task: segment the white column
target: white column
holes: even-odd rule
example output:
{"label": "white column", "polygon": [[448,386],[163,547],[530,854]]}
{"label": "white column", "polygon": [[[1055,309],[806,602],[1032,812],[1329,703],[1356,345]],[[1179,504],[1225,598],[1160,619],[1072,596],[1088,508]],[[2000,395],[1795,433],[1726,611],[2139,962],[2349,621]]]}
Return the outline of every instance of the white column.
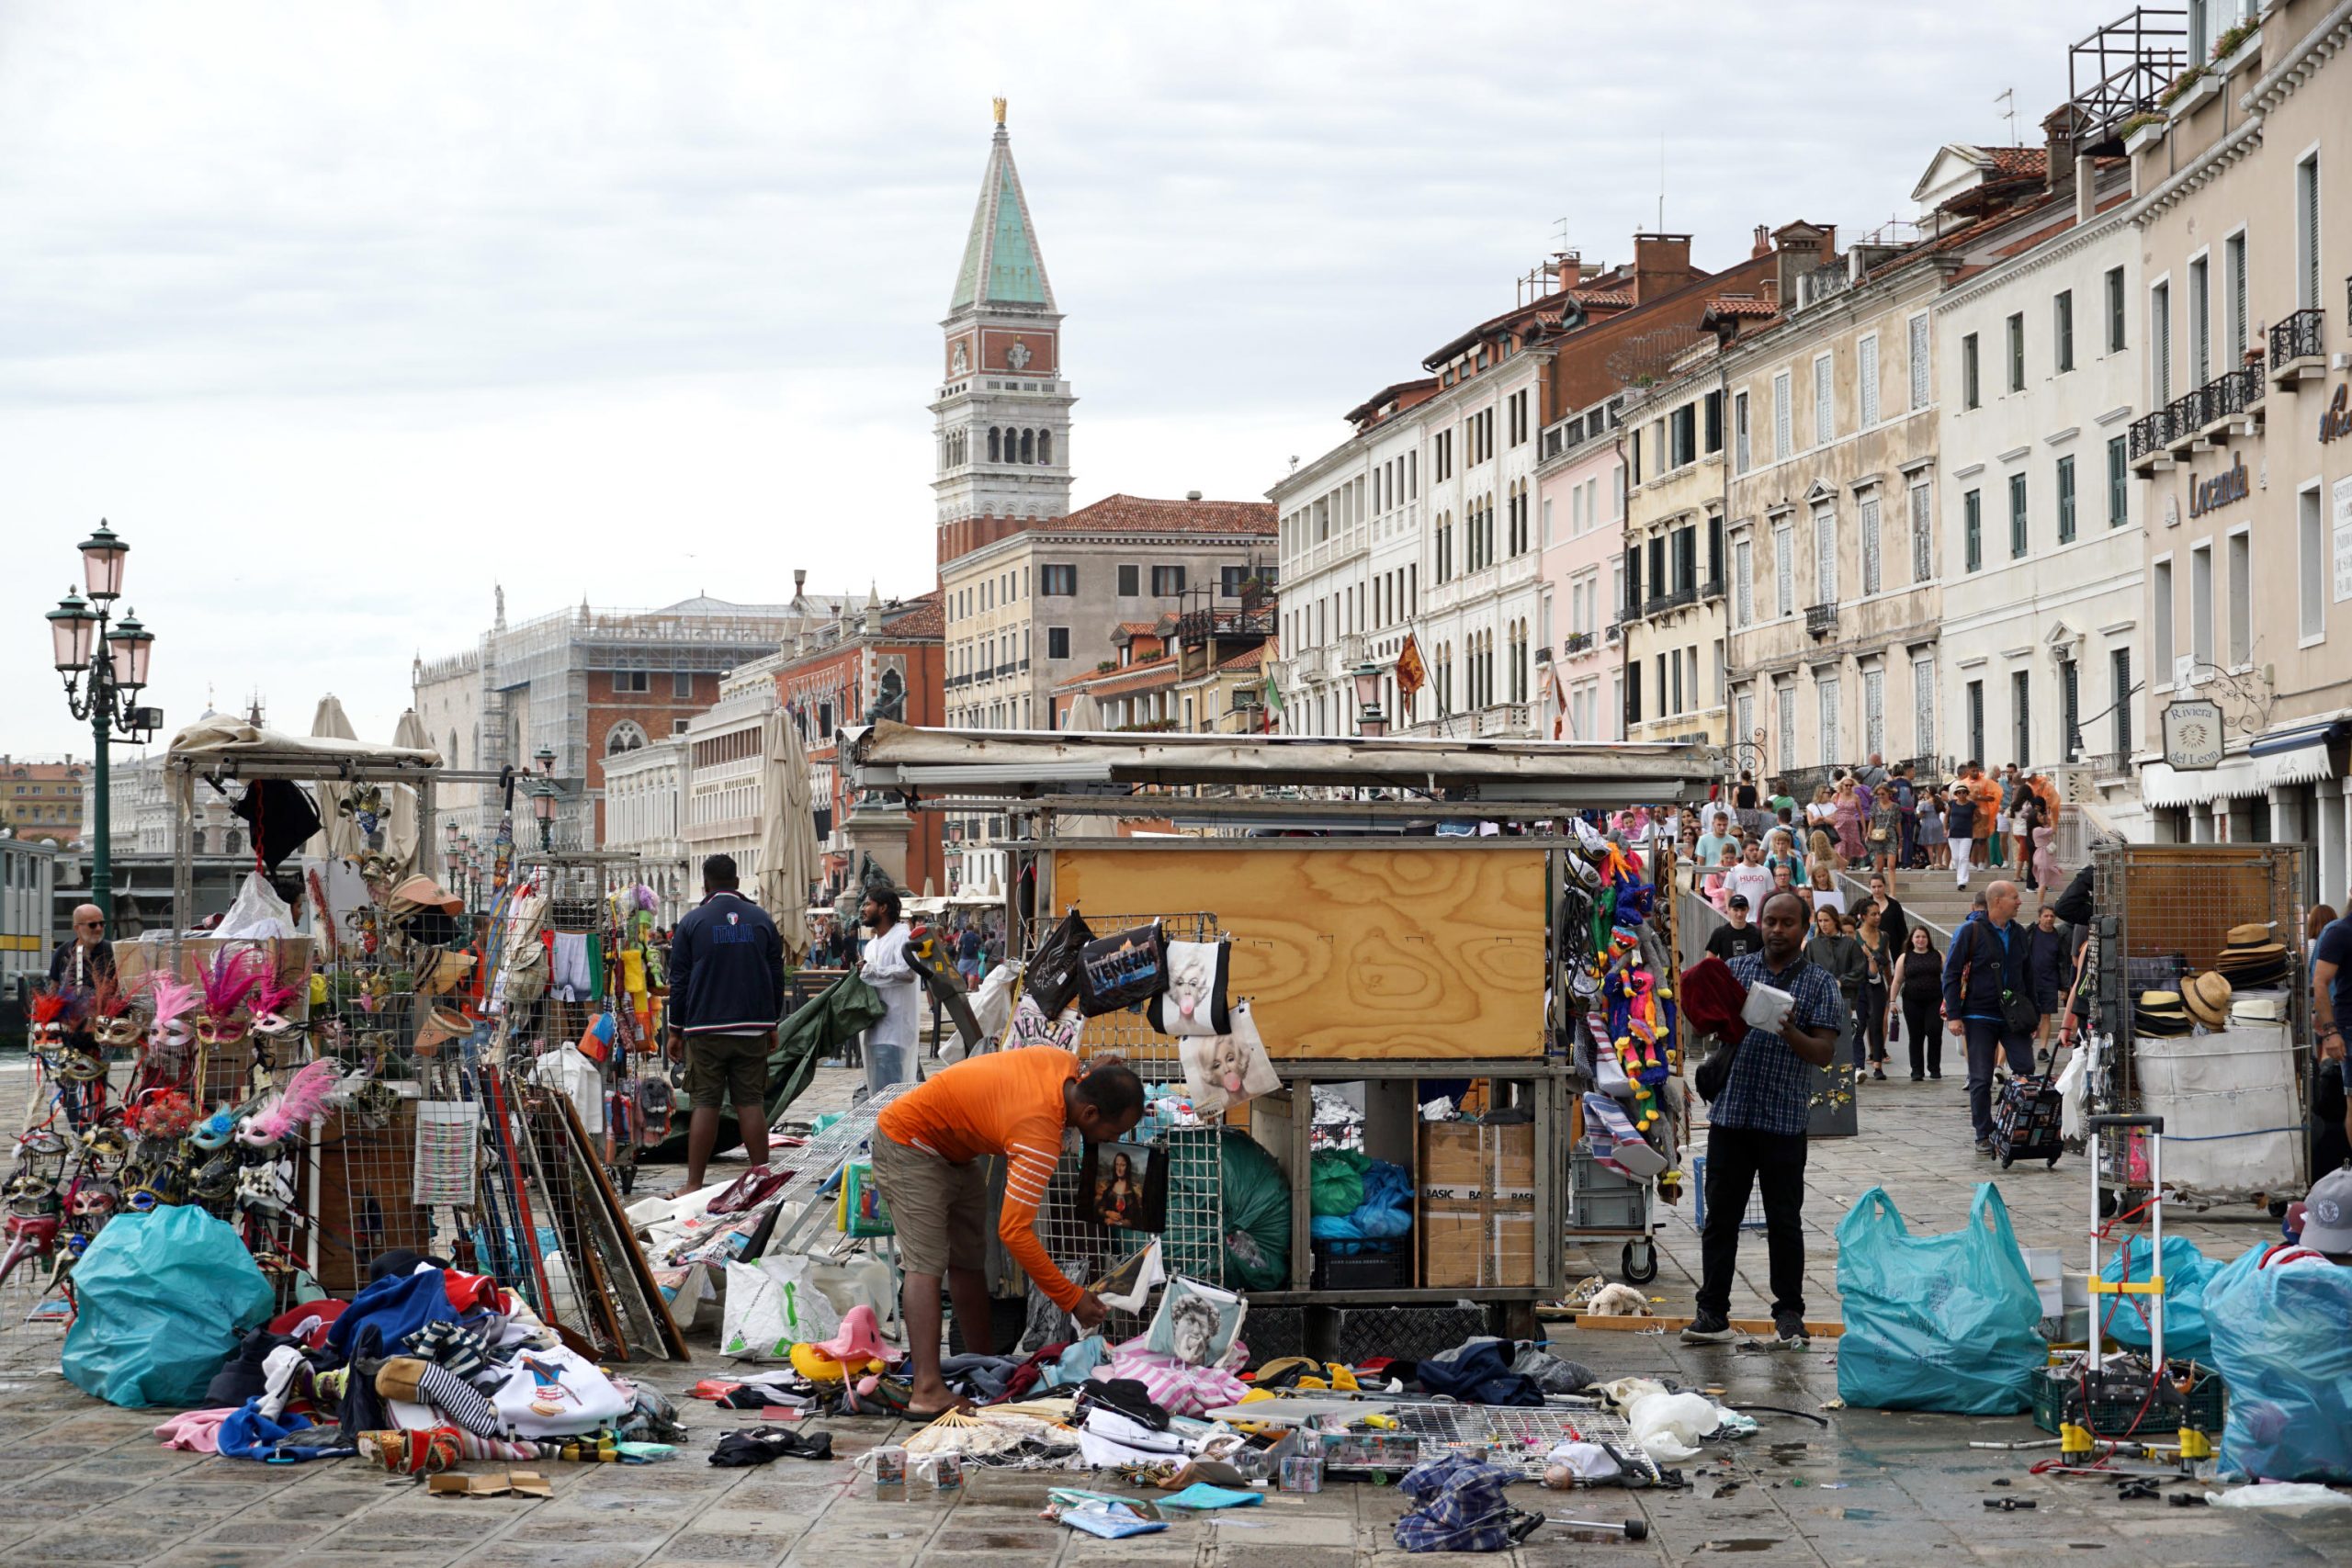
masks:
{"label": "white column", "polygon": [[2319,862],[2319,903],[2334,904],[2340,913],[2345,906],[2345,782],[2337,778],[2322,778],[2317,786],[2317,822],[2312,834]]}
{"label": "white column", "polygon": [[2269,807],[2272,842],[2291,843],[2301,841],[2305,836],[2305,826],[2301,822],[2300,802],[2294,791],[2287,786],[2272,785],[2265,789]]}
{"label": "white column", "polygon": [[2189,842],[2194,843],[2210,843],[2215,840],[2213,807],[2208,803],[2191,803],[2187,807],[2189,828]]}

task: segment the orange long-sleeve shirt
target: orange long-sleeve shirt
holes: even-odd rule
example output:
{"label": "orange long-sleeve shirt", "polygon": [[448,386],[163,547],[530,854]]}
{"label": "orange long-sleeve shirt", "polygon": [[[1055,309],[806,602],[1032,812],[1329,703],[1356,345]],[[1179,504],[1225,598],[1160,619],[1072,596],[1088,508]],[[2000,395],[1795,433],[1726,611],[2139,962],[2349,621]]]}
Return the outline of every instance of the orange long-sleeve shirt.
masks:
{"label": "orange long-sleeve shirt", "polygon": [[1053,1265],[1035,1231],[1035,1214],[1059,1158],[1065,1126],[1064,1086],[1081,1073],[1077,1056],[1053,1046],[1035,1046],[978,1055],[947,1067],[890,1103],[877,1117],[876,1129],[899,1144],[919,1147],[957,1166],[995,1154],[1009,1160],[1006,1191],[998,1233],[1015,1261],[1048,1298],[1068,1312],[1083,1293]]}

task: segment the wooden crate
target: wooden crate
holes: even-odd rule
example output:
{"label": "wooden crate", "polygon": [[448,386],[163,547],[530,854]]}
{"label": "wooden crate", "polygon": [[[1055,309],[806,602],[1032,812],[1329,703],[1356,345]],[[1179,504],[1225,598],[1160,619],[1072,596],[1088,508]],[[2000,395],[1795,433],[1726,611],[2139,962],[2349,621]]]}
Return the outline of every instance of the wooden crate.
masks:
{"label": "wooden crate", "polygon": [[1273,1058],[1445,1059],[1536,1057],[1543,1054],[1545,948],[1544,847],[1144,849],[1107,846],[1055,850],[1047,905],[1113,912],[1208,911],[1233,940],[1231,994],[1251,998],[1262,1039]]}

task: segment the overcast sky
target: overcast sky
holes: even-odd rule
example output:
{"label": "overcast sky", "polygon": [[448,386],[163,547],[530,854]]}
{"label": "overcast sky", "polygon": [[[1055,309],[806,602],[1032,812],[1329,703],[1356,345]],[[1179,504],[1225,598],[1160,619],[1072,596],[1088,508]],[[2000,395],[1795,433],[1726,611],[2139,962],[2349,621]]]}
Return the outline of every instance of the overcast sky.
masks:
{"label": "overcast sky", "polygon": [[44,612],[79,571],[73,547],[103,514],[131,542],[129,603],[157,633],[153,694],[172,725],[262,695],[276,724],[303,730],[322,691],[339,694],[362,734],[386,739],[407,699],[410,658],[470,647],[503,581],[515,617],[567,604],[653,605],[693,593],[781,601],[799,566],[815,587],[915,594],[933,585],[930,414],[944,313],[989,147],[990,96],[1009,96],[1014,149],[1066,326],[1079,504],[1113,491],[1258,498],[1288,464],[1341,437],[1340,413],[1464,327],[1513,303],[1513,282],[1566,236],[1592,263],[1624,259],[1634,230],[1664,220],[1716,267],[1745,254],[1753,226],[1803,217],[1860,229],[1895,216],[1939,144],[2009,139],[1996,94],[2014,85],[2021,136],[2065,95],[2066,47],[2117,6],[1989,0],[1961,7],[1781,0],[1763,6],[811,5],[27,3],[0,6],[0,638],[17,679],[0,682],[0,750],[87,752],[50,676]]}

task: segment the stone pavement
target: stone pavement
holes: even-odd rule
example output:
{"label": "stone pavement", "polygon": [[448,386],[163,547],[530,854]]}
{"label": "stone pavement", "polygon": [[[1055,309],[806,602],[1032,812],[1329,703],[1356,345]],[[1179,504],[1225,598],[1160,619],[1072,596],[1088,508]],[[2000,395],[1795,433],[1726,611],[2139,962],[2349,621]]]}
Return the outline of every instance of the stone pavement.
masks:
{"label": "stone pavement", "polygon": [[[0,1361],[0,1404],[10,1442],[0,1453],[0,1562],[13,1568],[104,1563],[179,1568],[628,1568],[809,1565],[1180,1563],[1249,1568],[1334,1568],[1350,1563],[1402,1564],[1390,1532],[1403,1502],[1393,1488],[1348,1484],[1120,1542],[1100,1542],[1046,1523],[1036,1512],[1054,1473],[979,1472],[953,1503],[876,1503],[854,1457],[904,1432],[882,1420],[828,1420],[840,1458],[741,1471],[703,1461],[720,1431],[758,1420],[682,1399],[693,1434],[677,1462],[648,1467],[544,1464],[557,1493],[549,1501],[441,1499],[349,1461],[277,1467],[163,1451],[150,1435],[161,1413],[117,1410],[85,1397],[56,1375],[48,1352]],[[1979,1418],[1822,1409],[1835,1394],[1836,1342],[1801,1353],[1687,1348],[1663,1335],[1557,1331],[1558,1348],[1609,1376],[1648,1375],[1713,1389],[1733,1404],[1756,1407],[1762,1432],[1741,1445],[1711,1445],[1684,1492],[1514,1493],[1514,1501],[1560,1517],[1646,1518],[1653,1534],[1643,1543],[1572,1542],[1549,1530],[1504,1560],[1522,1563],[1705,1563],[1724,1555],[1759,1564],[2027,1563],[2077,1551],[2170,1565],[2343,1562],[2347,1527],[2321,1516],[2283,1519],[2116,1500],[2112,1486],[2028,1476],[2029,1453],[1970,1450],[1967,1442],[2038,1438],[2027,1417]],[[1867,1087],[1860,1138],[1815,1146],[1808,1224],[1818,1315],[1835,1315],[1829,1232],[1848,1201],[1872,1180],[1886,1183],[1917,1229],[1956,1224],[1987,1164],[1965,1150],[1956,1077],[1938,1085]],[[2025,1240],[2071,1243],[2087,1193],[2078,1161],[1999,1177]],[[1662,1219],[1660,1296],[1687,1303],[1697,1249],[1686,1218]],[[727,1368],[704,1335],[690,1366],[630,1369],[673,1393]],[[813,1109],[846,1102],[852,1075],[827,1072],[812,1093]],[[2211,1223],[2193,1233],[2242,1245],[2261,1234],[2255,1224]],[[1744,1247],[1749,1296],[1761,1283],[1761,1239]],[[1987,1512],[1984,1498],[2032,1498],[2033,1511]]]}

